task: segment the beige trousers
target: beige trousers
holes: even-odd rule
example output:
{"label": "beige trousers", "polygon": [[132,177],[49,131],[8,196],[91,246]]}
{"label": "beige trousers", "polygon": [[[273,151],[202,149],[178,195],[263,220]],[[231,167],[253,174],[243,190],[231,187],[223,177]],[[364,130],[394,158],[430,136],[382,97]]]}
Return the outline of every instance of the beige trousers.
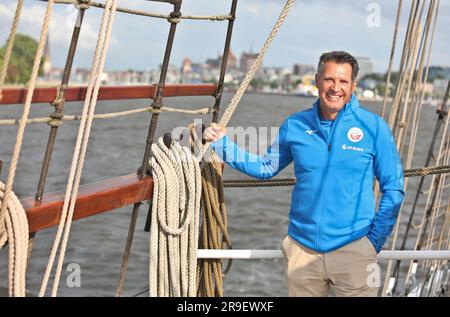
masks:
{"label": "beige trousers", "polygon": [[299,296],[306,297],[310,296],[323,297],[328,296],[331,290],[335,296],[377,296],[379,284],[379,269],[376,258],[377,254],[373,246],[368,238],[364,237],[346,245],[334,251],[326,253],[319,253],[303,246],[288,236],[284,239],[282,248],[285,256],[285,278],[289,296]]}

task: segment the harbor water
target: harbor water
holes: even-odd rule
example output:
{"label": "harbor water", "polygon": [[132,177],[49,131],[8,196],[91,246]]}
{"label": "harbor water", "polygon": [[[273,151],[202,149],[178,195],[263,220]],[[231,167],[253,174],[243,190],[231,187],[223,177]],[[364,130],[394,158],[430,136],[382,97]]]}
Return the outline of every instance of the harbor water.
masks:
{"label": "harbor water", "polygon": [[[128,206],[123,208],[77,221],[73,224],[58,296],[114,296],[132,208]],[[228,212],[229,233],[235,249],[279,249],[287,231],[291,187],[267,187],[263,188],[226,188],[225,193]],[[150,116],[149,112],[132,116],[94,121],[81,183],[85,184],[123,175],[134,173],[142,160]],[[229,273],[224,278],[224,296],[287,296],[283,278],[284,260],[235,260]],[[245,94],[229,125],[236,127],[278,127],[288,115],[310,107],[315,100],[311,98],[292,96],[257,94]],[[47,124],[32,124],[27,127],[21,156],[15,181],[14,190],[20,198],[34,196],[36,189],[49,131]],[[148,288],[149,234],[143,230],[149,206],[146,202],[141,207],[127,274],[123,296],[132,296]],[[65,122],[59,130],[45,192],[61,191],[65,189],[79,122]],[[50,228],[36,235],[26,289],[32,294],[37,295],[56,231]],[[423,106],[414,159],[412,167],[423,167],[437,116],[435,107]],[[5,162],[0,179],[5,182],[18,126],[0,126],[0,159]],[[178,126],[185,126],[194,120],[192,115],[162,112],[158,122],[157,137]],[[151,105],[148,100],[98,102],[96,113],[107,113],[145,107]],[[189,108],[198,108],[212,105],[214,101],[212,97],[179,97],[164,99],[165,106]],[[409,178],[406,200],[403,207],[400,232],[404,232],[406,219],[420,178]],[[20,105],[2,106],[0,108],[0,119],[19,118],[22,110]],[[0,254],[0,286],[7,286],[7,248]],[[32,105],[31,117],[46,117],[54,109],[47,104]],[[81,271],[80,288],[66,282],[74,263]],[[82,103],[66,103],[64,113],[69,114],[81,114]],[[227,166],[223,174],[226,179],[247,177]],[[360,102],[370,110],[379,113],[381,102]],[[293,166],[289,165],[278,177],[293,177]],[[419,222],[426,196],[422,195],[415,221]],[[416,231],[412,230],[407,249],[414,247]],[[222,106],[226,106],[233,95],[229,93],[224,95]],[[426,178],[424,189],[428,189],[431,176]],[[403,273],[407,269],[408,261],[402,261]],[[210,121],[210,114],[202,118],[207,125]],[[382,274],[385,270],[386,262],[381,262]]]}

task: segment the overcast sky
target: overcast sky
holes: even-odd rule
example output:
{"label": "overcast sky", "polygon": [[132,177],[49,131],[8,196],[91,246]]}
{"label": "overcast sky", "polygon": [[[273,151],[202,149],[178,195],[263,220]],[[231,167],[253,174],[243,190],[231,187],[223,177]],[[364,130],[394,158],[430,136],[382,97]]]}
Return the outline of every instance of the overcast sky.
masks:
{"label": "overcast sky", "polygon": [[[269,51],[264,61],[264,66],[290,67],[295,63],[316,64],[321,52],[333,50],[345,50],[356,56],[366,56],[372,59],[376,71],[383,73],[387,68],[397,6],[397,1],[389,0],[370,1],[366,0],[297,0],[295,5]],[[106,69],[111,70],[137,69],[146,70],[156,68],[161,63],[169,27],[169,23],[164,20],[117,13]],[[285,0],[239,0],[231,50],[238,58],[243,51],[252,49],[255,53],[260,49],[283,7]],[[214,58],[222,51],[228,22],[196,21],[184,20],[178,25],[171,63],[178,66],[185,57],[189,57],[194,62],[202,62],[208,58]],[[55,67],[63,67],[76,14],[74,6],[56,5],[50,31],[52,62]],[[450,38],[450,1],[442,0],[440,6],[431,64],[449,66]],[[90,67],[101,16],[101,10],[92,8],[87,11],[80,41],[79,50],[74,63],[75,68]],[[18,31],[38,38],[46,3],[35,0],[25,0],[25,7]],[[230,11],[231,0],[183,0],[182,12],[186,15],[205,15],[226,14]],[[10,0],[0,0],[0,44],[4,44],[9,33],[10,25],[14,13],[16,1]],[[132,8],[167,14],[171,11],[171,5],[141,0],[119,0],[119,6]],[[401,24],[396,54],[399,55],[410,8],[410,0],[403,1]],[[375,16],[379,10],[379,25]]]}

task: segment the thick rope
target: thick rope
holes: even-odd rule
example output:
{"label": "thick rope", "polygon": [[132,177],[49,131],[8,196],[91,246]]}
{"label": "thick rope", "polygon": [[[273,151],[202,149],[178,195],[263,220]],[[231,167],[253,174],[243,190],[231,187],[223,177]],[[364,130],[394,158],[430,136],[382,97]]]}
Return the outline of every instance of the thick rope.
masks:
{"label": "thick rope", "polygon": [[[202,220],[199,244],[199,249],[222,249],[224,248],[231,249],[231,242],[227,230],[227,213],[224,199],[222,177],[222,168],[218,158],[214,155],[212,163],[207,163],[202,172]],[[208,297],[217,296],[223,297],[223,287],[222,260],[214,259],[203,259],[198,261],[198,296]],[[228,272],[230,263],[226,270]]]}
{"label": "thick rope", "polygon": [[[400,84],[395,96],[393,108],[390,117],[390,123],[395,126],[394,133],[398,149],[402,154],[405,143],[405,139],[408,127],[411,127],[408,153],[405,159],[405,167],[410,168],[415,147],[415,141],[417,130],[419,125],[420,111],[422,106],[423,90],[422,76],[426,52],[428,47],[428,54],[430,54],[433,42],[428,44],[429,33],[431,29],[433,18],[433,12],[435,12],[434,18],[434,22],[436,22],[437,9],[439,4],[435,2],[431,2],[429,7],[425,25],[425,31],[422,30],[421,18],[426,4],[423,2],[419,13],[411,23],[411,31],[405,41],[409,42],[407,47],[409,50],[402,52],[407,54],[405,70],[399,77]],[[390,294],[395,290],[397,282],[395,277],[391,277],[392,261],[388,261],[385,280],[382,295]],[[393,230],[391,248],[394,249],[396,245],[400,227],[400,220],[405,212],[402,207],[398,214],[396,224]],[[394,273],[398,274],[400,262],[398,260]],[[408,183],[407,178],[404,185],[406,190]],[[390,284],[394,289],[388,289]],[[434,28],[433,26],[432,39],[434,35]],[[409,109],[409,104],[411,104],[412,109]],[[415,72],[418,76],[413,76]],[[419,100],[419,93],[421,96]]]}
{"label": "thick rope", "polygon": [[[25,296],[25,284],[18,281],[11,282],[16,279],[10,275],[16,271],[14,262],[25,265],[25,271],[28,251],[28,226],[24,226],[23,216],[21,214],[23,209],[17,208],[8,209],[13,204],[10,200],[15,196],[12,190],[16,171],[20,155],[25,129],[31,106],[32,99],[45,44],[47,37],[54,1],[50,0],[47,6],[40,36],[29,83],[22,116],[17,133],[16,140],[12,156],[6,184],[4,187],[4,193],[0,213],[0,232],[4,232],[4,225],[6,220],[8,231],[8,238],[12,238],[12,235],[20,235],[19,244],[15,244],[14,240],[10,241],[10,264],[9,262],[10,276],[10,295],[15,296]],[[19,267],[17,272],[22,272],[23,268]],[[17,26],[13,27],[13,34]],[[24,238],[26,242],[20,242]],[[17,23],[16,19],[12,24]],[[13,225],[15,229],[11,229]]]}
{"label": "thick rope", "polygon": [[[268,49],[273,40],[295,2],[295,0],[287,0],[287,1],[280,14],[271,32],[266,40],[250,70],[247,73],[243,81],[240,85],[224,112],[219,122],[220,126],[226,127],[228,124],[248,86],[253,78],[258,68],[259,68]],[[199,154],[197,157],[198,161],[201,161],[210,146],[208,141],[201,149]]]}
{"label": "thick rope", "polygon": [[[140,10],[136,10],[125,8],[118,7],[117,10],[119,12],[149,17],[165,19],[169,19],[170,17],[169,15],[159,14]],[[214,15],[202,16],[184,15],[180,17],[180,19],[203,20],[217,21],[221,21],[230,20],[234,18],[230,15]],[[56,0],[55,3],[62,4],[73,4],[77,6],[81,6],[79,5],[80,0]],[[87,8],[92,7],[100,8],[104,8],[105,5],[97,2],[89,1],[89,4],[83,5]],[[40,0],[43,1],[48,1],[46,0]]]}
{"label": "thick rope", "polygon": [[2,89],[5,82],[7,76],[7,72],[15,40],[17,31],[17,27],[20,19],[20,15],[23,7],[24,0],[18,0],[18,1],[9,37],[8,38],[6,46],[5,54],[3,58],[3,62],[2,67],[0,71],[0,101],[3,97],[2,93]]}
{"label": "thick rope", "polygon": [[[433,176],[432,180],[430,184],[429,192],[426,203],[419,230],[416,240],[414,250],[418,250],[422,241],[423,237],[425,233],[425,224],[428,220],[429,215],[428,210],[433,207],[432,204],[435,203],[432,198],[435,191],[439,191],[439,186],[436,186],[436,176]],[[449,131],[449,116],[447,116],[445,121],[444,132],[439,148],[436,164],[440,164],[441,158],[444,160],[442,153],[449,150],[445,148],[449,145],[445,143],[447,143],[449,139],[448,135]],[[408,284],[413,266],[413,261],[411,261],[408,272],[406,276],[405,285],[409,285]]]}
{"label": "thick rope", "polygon": [[259,53],[255,61],[250,69],[247,73],[243,81],[230,102],[220,120],[219,124],[225,127],[227,126],[242,97],[255,74],[258,68],[259,68],[268,49],[273,40],[295,2],[295,0],[288,0],[285,5],[276,23],[262,48]]}
{"label": "thick rope", "polygon": [[394,57],[396,43],[399,23],[402,4],[402,0],[399,0],[398,4],[395,24],[392,42],[389,62],[387,75],[385,87],[385,91],[382,105],[380,115],[383,119],[385,115],[386,104],[388,95],[390,94],[390,83],[392,70],[392,66]]}
{"label": "thick rope", "polygon": [[56,296],[62,269],[63,262],[69,236],[73,214],[86,152],[99,89],[101,82],[101,75],[103,71],[110,40],[117,4],[117,0],[108,0],[105,5],[105,10],[103,15],[96,48],[86,97],[76,143],[67,185],[63,208],[59,225],[39,294],[39,296],[44,296],[59,245],[61,241],[61,237],[64,229],[64,235],[61,246],[51,295]]}
{"label": "thick rope", "polygon": [[[295,185],[296,181],[294,178],[280,178],[276,179],[266,180],[242,179],[228,179],[223,181],[224,187],[259,187],[282,186],[291,186]],[[427,176],[425,175],[443,174],[450,173],[450,165],[445,165],[443,166],[427,167],[411,169],[404,170],[404,177]]]}
{"label": "thick rope", "polygon": [[170,149],[166,147],[161,137],[152,147],[153,156],[151,160],[151,165],[154,184],[150,238],[149,293],[150,297],[185,296],[196,296],[196,277],[198,229],[201,191],[201,177],[199,164],[188,148],[180,146],[178,143],[172,142]]}
{"label": "thick rope", "polygon": [[[219,157],[212,151],[210,156],[202,169],[202,198],[201,202],[202,218],[201,218],[199,246],[200,249],[221,249],[226,248],[231,249],[231,243],[227,229],[227,212],[224,200],[224,196],[222,178],[222,168]],[[203,259],[198,261],[197,270],[197,296],[204,297],[223,296],[223,274],[228,272],[231,266],[232,261],[229,261],[224,273],[222,271],[222,260],[218,259]],[[190,135],[188,142],[192,152],[195,153],[201,146],[202,139],[198,136],[194,125],[189,125]]]}
{"label": "thick rope", "polygon": [[[99,114],[95,114],[92,119],[108,119],[132,115],[145,112],[173,112],[196,115],[202,115],[212,113],[213,109],[209,107],[197,109],[187,109],[168,107],[163,107],[157,110],[150,107],[145,107],[143,108],[111,113]],[[49,117],[27,119],[27,124],[34,123],[46,123],[52,126],[61,126],[63,121],[72,121],[81,120],[81,115],[64,115],[53,112]],[[18,125],[21,121],[18,119],[0,119],[0,125]]]}
{"label": "thick rope", "polygon": [[[1,227],[5,229],[0,231],[0,250],[8,240],[9,248],[9,296],[18,296],[25,297],[26,281],[27,258],[28,248],[28,223],[24,208],[15,194],[11,191],[6,210],[6,214]],[[4,184],[0,181],[0,206],[4,197]]]}

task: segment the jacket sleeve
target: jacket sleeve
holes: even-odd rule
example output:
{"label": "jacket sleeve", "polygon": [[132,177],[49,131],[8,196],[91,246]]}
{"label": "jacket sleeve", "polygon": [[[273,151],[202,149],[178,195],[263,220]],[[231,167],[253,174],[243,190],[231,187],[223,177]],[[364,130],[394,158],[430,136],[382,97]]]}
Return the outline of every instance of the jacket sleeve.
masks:
{"label": "jacket sleeve", "polygon": [[247,152],[240,148],[226,136],[211,144],[212,149],[215,151],[222,160],[232,167],[252,177],[260,179],[269,179],[276,175],[293,160],[289,147],[286,141],[287,125],[286,120],[280,128],[279,132],[274,141],[269,147],[265,155],[261,156]]}
{"label": "jacket sleeve", "polygon": [[391,233],[396,222],[399,211],[404,198],[404,185],[403,172],[399,154],[395,145],[394,139],[388,126],[384,120],[380,120],[375,142],[374,173],[379,182],[382,195],[380,202],[378,211],[373,222],[372,227],[367,236],[374,246],[377,252],[380,252],[387,239]]}

